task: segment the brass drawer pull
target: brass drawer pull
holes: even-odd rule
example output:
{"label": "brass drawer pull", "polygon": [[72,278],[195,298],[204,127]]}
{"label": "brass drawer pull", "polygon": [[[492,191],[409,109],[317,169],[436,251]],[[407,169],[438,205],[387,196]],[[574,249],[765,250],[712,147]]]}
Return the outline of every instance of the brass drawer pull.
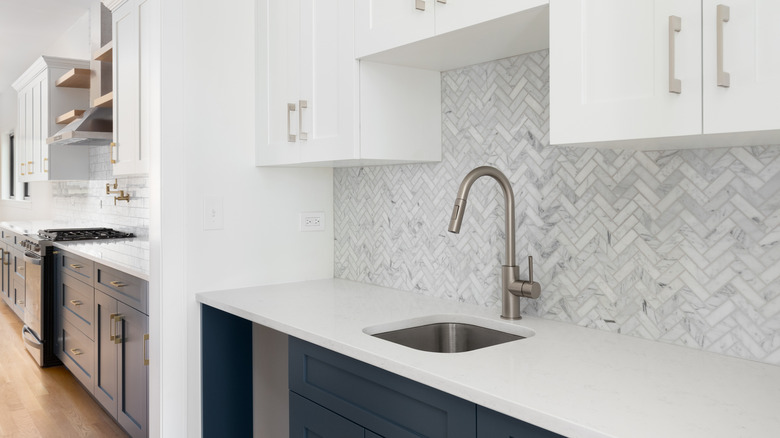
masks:
{"label": "brass drawer pull", "polygon": [[112,332],[112,328],[115,328],[114,320],[117,315],[118,314],[110,314],[109,316],[110,320],[109,329],[109,340],[114,342],[115,336]]}
{"label": "brass drawer pull", "polygon": [[81,306],[83,304],[82,301],[78,300],[70,300],[70,303],[75,306]]}
{"label": "brass drawer pull", "polygon": [[123,320],[123,316],[120,314],[115,314],[114,321],[115,328],[114,329],[115,334],[114,339],[114,343],[117,344],[121,344],[122,342],[122,337],[117,333],[119,332],[118,327],[115,325]]}
{"label": "brass drawer pull", "polygon": [[115,287],[119,288],[127,286],[127,284],[123,283],[120,281],[111,281],[110,284]]}
{"label": "brass drawer pull", "polygon": [[69,266],[74,269],[79,269],[83,268],[83,266],[78,264],[70,264]]}
{"label": "brass drawer pull", "polygon": [[79,349],[70,349],[70,351],[74,356],[78,356],[83,354],[83,352]]}
{"label": "brass drawer pull", "polygon": [[143,345],[143,358],[144,358],[143,362],[144,366],[148,366],[149,362],[147,350],[147,346],[149,338],[149,334],[145,334],[143,337],[144,342]]}

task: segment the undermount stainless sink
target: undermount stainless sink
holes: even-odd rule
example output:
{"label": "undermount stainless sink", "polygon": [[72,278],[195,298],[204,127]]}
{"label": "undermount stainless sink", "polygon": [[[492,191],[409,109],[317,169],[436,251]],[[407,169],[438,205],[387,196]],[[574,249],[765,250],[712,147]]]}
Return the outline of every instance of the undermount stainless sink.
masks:
{"label": "undermount stainless sink", "polygon": [[492,321],[479,318],[471,318],[460,315],[437,315],[429,317],[367,328],[364,332],[378,338],[411,348],[423,351],[442,353],[456,353],[470,351],[518,340],[524,339],[534,334],[533,330],[520,326],[496,323]]}

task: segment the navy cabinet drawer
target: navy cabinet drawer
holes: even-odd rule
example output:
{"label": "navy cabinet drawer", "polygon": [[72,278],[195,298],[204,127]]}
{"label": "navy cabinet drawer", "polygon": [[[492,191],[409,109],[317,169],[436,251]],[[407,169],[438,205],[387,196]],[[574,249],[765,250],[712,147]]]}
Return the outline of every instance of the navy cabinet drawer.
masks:
{"label": "navy cabinet drawer", "polygon": [[75,328],[67,321],[63,321],[61,331],[58,335],[62,339],[58,343],[61,348],[58,355],[64,364],[79,381],[87,388],[90,393],[93,389],[93,384],[94,352],[94,343],[89,339],[79,330]]}
{"label": "navy cabinet drawer", "polygon": [[475,404],[386,371],[295,338],[290,337],[289,350],[289,384],[291,390],[364,427],[386,438],[420,437],[441,438],[459,438],[474,437],[476,432],[476,408]]}
{"label": "navy cabinet drawer", "polygon": [[94,262],[88,259],[63,251],[61,252],[60,263],[61,272],[70,275],[75,278],[78,279],[91,286],[95,283],[93,282],[94,270]]}
{"label": "navy cabinet drawer", "polygon": [[95,287],[113,298],[130,306],[148,315],[148,282],[112,268],[97,264],[96,267],[96,276]]}
{"label": "navy cabinet drawer", "polygon": [[59,311],[63,318],[81,331],[90,339],[94,339],[94,288],[68,275],[62,275],[61,280],[61,290],[59,306]]}
{"label": "navy cabinet drawer", "polygon": [[364,428],[292,392],[290,392],[290,438],[306,438],[314,436],[324,438],[364,438],[365,434]]}

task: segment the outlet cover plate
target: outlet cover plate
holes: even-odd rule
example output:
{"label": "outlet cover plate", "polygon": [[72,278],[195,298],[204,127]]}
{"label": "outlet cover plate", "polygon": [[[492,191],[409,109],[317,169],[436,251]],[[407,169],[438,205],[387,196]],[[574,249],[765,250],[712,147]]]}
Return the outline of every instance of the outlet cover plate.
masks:
{"label": "outlet cover plate", "polygon": [[325,231],[325,212],[302,212],[299,216],[299,227],[300,231]]}

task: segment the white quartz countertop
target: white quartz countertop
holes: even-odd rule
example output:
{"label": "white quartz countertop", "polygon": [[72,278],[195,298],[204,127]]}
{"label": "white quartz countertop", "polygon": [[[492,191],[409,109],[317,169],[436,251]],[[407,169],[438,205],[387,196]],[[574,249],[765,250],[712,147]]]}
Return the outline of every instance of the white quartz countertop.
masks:
{"label": "white quartz countertop", "polygon": [[[145,280],[149,281],[149,244],[146,238],[137,237],[129,239],[117,239],[86,241],[54,242],[54,246]],[[37,233],[40,229],[69,228],[99,228],[105,226],[101,224],[47,221],[16,222],[0,222],[0,227],[19,234]]]}
{"label": "white quartz countertop", "polygon": [[[700,351],[526,316],[518,322],[502,321],[496,310],[338,279],[305,282],[201,293],[197,297],[200,302],[387,370],[568,437],[670,438],[757,437],[780,437],[780,367]],[[419,351],[366,335],[363,328],[441,314],[482,318],[489,325],[504,325],[514,330],[530,329],[536,334],[526,339],[464,353],[444,354]]]}

